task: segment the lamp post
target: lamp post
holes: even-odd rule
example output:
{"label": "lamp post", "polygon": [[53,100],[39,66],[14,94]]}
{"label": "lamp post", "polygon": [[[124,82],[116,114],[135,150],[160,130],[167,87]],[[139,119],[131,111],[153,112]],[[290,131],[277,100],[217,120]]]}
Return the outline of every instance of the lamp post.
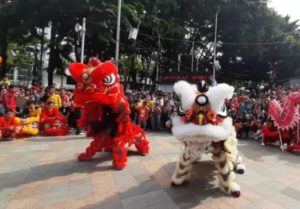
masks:
{"label": "lamp post", "polygon": [[119,60],[119,53],[120,37],[120,32],[121,16],[121,12],[122,0],[118,0],[118,9],[117,24],[116,40],[115,58],[115,61],[117,66],[118,66]]}
{"label": "lamp post", "polygon": [[81,51],[80,62],[83,63],[84,61],[84,56],[85,42],[86,26],[86,18],[83,18],[82,25],[82,27],[78,22],[75,26],[75,31],[77,32],[81,32]]}
{"label": "lamp post", "polygon": [[216,50],[217,46],[217,32],[218,16],[219,8],[216,13],[215,20],[215,30],[214,45],[214,54],[213,59],[214,57],[213,62],[213,83],[216,84],[216,58],[217,54]]}

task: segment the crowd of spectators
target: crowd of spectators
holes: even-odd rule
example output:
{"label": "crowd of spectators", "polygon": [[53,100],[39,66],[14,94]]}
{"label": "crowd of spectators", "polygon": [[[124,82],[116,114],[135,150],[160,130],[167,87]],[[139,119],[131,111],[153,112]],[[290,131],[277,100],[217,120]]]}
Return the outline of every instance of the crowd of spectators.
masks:
{"label": "crowd of spectators", "polygon": [[[57,118],[70,127],[74,127],[76,134],[80,134],[80,129],[76,126],[76,121],[80,118],[81,112],[80,108],[75,105],[72,98],[72,91],[68,91],[63,88],[57,89],[53,87],[43,88],[29,85],[25,87],[23,86],[12,86],[6,76],[0,82],[1,89],[0,102],[0,129],[1,130],[0,139],[9,136],[13,138],[17,137],[17,133],[20,132],[17,128],[25,118],[36,116],[38,121],[42,123],[41,117],[45,119]],[[233,119],[237,132],[239,138],[259,138],[259,131],[264,123],[268,122],[268,105],[270,100],[275,99],[280,99],[290,91],[295,91],[299,89],[298,85],[288,89],[278,86],[268,84],[263,82],[257,83],[248,81],[246,82],[238,82],[232,83],[236,90],[232,99],[226,102],[229,114]],[[162,131],[166,130],[165,123],[169,120],[171,116],[177,112],[178,101],[173,93],[158,92],[154,93],[147,91],[126,90],[126,94],[131,110],[131,118],[133,123],[139,124],[147,131]],[[33,132],[43,134],[43,128],[39,124],[38,131]],[[18,117],[17,123],[10,118]]]}
{"label": "crowd of spectators", "polygon": [[270,119],[268,114],[268,110],[269,102],[274,99],[281,101],[286,96],[291,92],[298,91],[300,86],[294,85],[287,88],[282,86],[263,82],[256,83],[248,81],[246,82],[235,82],[233,85],[235,86],[236,90],[232,100],[227,104],[228,109],[231,116],[235,125],[237,132],[238,138],[251,138],[258,139],[260,136],[260,131],[264,124],[274,125]]}
{"label": "crowd of spectators", "polygon": [[76,134],[80,134],[80,130],[77,126],[76,122],[80,118],[81,112],[80,107],[76,106],[73,101],[72,91],[68,91],[63,88],[57,89],[53,87],[49,87],[45,88],[37,86],[18,86],[12,85],[6,76],[0,81],[1,90],[0,97],[0,140],[7,138],[13,138],[27,136],[33,136],[38,134],[51,135],[51,131],[57,132],[63,135],[68,133],[70,126],[74,128]]}

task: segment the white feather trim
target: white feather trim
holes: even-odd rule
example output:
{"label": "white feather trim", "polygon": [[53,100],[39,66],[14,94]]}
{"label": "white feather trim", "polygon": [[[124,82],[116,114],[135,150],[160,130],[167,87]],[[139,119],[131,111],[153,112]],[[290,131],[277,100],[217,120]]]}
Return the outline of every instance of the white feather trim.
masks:
{"label": "white feather trim", "polygon": [[218,126],[210,124],[204,125],[202,126],[191,123],[183,124],[184,123],[179,123],[178,118],[173,117],[175,118],[172,118],[173,125],[172,132],[174,136],[178,139],[182,141],[189,140],[189,138],[193,138],[193,141],[196,138],[197,141],[221,141],[226,139],[230,136],[231,132],[232,124],[232,119],[228,117],[219,125]]}
{"label": "white feather trim", "polygon": [[178,116],[172,116],[171,119],[173,127],[176,126],[185,124],[180,120],[182,119]]}
{"label": "white feather trim", "polygon": [[245,171],[246,170],[246,166],[243,164],[239,164],[236,166],[236,170],[241,170]]}
{"label": "white feather trim", "polygon": [[215,112],[219,112],[224,104],[225,99],[231,99],[233,95],[234,89],[235,88],[227,84],[223,83],[224,84],[219,84],[216,86],[210,87],[208,92],[207,95],[208,98],[211,105],[212,110]]}
{"label": "white feather trim", "polygon": [[236,182],[232,182],[232,185],[231,183],[230,188],[231,192],[235,192],[240,191],[240,187]]}
{"label": "white feather trim", "polygon": [[175,185],[180,185],[184,183],[186,180],[190,179],[190,175],[191,177],[190,173],[179,178],[177,178],[175,172],[171,178],[172,183],[177,184]]}
{"label": "white feather trim", "polygon": [[185,81],[179,81],[175,83],[173,88],[174,88],[175,93],[179,96],[181,101],[182,107],[185,110],[189,109],[193,104],[196,97],[196,90],[195,86]]}

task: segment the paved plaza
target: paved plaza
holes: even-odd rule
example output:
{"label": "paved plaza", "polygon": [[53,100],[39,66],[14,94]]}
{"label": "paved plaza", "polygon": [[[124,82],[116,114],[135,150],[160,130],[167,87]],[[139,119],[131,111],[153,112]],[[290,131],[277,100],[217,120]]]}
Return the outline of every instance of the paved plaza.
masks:
{"label": "paved plaza", "polygon": [[240,140],[239,148],[247,168],[246,174],[237,177],[242,189],[242,196],[236,199],[222,193],[216,187],[216,179],[214,166],[208,155],[203,160],[197,163],[194,169],[191,181],[183,187],[173,188],[170,184],[170,178],[175,166],[181,146],[176,139],[167,133],[148,133],[151,146],[151,154],[147,156],[139,156],[133,151],[129,153],[128,165],[123,171],[112,170],[110,153],[100,153],[89,162],[76,162],[76,156],[83,151],[90,141],[81,136],[54,137],[47,138],[41,137],[23,140],[0,142],[0,208],[14,209],[23,208],[53,208],[57,209],[61,208],[72,209],[76,208],[89,209],[95,208],[106,209],[176,209],[180,208],[185,209],[189,208],[206,209],[227,209],[231,208],[240,209],[300,209],[300,155],[282,152],[276,147],[269,146],[265,147],[260,146],[257,142],[248,140]]}

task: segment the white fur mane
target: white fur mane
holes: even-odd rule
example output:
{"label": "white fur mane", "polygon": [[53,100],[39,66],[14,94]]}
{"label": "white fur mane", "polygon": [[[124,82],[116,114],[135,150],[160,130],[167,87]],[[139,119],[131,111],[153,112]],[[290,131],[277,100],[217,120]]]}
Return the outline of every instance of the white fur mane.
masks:
{"label": "white fur mane", "polygon": [[[172,122],[173,126],[172,131],[173,135],[181,141],[193,140],[202,141],[219,141],[226,140],[231,135],[232,129],[232,119],[228,117],[229,118],[224,119],[222,123],[218,125],[206,124],[208,125],[199,125],[192,123],[184,123],[179,119],[181,118],[177,116],[172,118]],[[219,84],[208,89],[207,96],[212,110],[216,113],[220,112],[225,102],[225,99],[229,99],[233,96],[234,88],[226,84]],[[196,86],[189,83],[185,81],[180,81],[174,84],[174,92],[178,95],[181,101],[182,107],[185,110],[191,108],[194,102],[197,95],[197,90]]]}
{"label": "white fur mane", "polygon": [[182,108],[185,110],[189,109],[193,104],[196,97],[196,90],[197,90],[195,85],[191,85],[191,84],[185,81],[179,81],[175,83],[173,88],[174,88],[175,93],[177,94],[181,101]]}
{"label": "white fur mane", "polygon": [[175,137],[181,141],[195,140],[200,141],[222,141],[226,139],[231,135],[232,129],[232,119],[229,117],[225,119],[224,120],[220,125],[214,125],[210,124],[204,125],[201,126],[193,123],[183,123],[178,116],[174,116],[172,119],[173,129],[172,127],[172,132]]}

